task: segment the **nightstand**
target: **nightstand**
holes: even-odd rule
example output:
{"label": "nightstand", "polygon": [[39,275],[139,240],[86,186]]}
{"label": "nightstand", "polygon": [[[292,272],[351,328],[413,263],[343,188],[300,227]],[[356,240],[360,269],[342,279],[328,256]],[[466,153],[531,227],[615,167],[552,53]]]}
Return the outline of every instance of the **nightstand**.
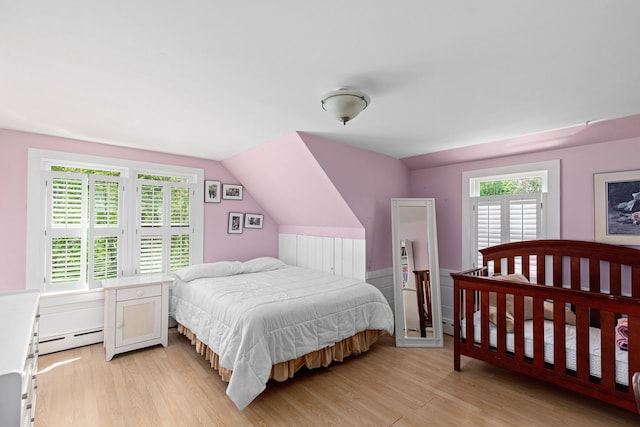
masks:
{"label": "nightstand", "polygon": [[111,360],[115,354],[160,344],[166,347],[168,342],[168,317],[169,285],[173,282],[173,278],[165,274],[153,274],[102,280],[102,286],[105,292],[104,327],[104,345],[106,352],[106,361]]}

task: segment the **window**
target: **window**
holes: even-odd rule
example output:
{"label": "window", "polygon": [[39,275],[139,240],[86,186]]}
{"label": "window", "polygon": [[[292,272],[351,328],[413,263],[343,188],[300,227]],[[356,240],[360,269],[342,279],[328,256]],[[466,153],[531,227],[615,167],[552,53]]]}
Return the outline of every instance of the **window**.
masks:
{"label": "window", "polygon": [[139,179],[136,189],[138,196],[139,227],[137,231],[138,243],[138,274],[145,274],[166,271],[173,271],[190,264],[191,231],[189,206],[192,195],[191,186],[187,183],[165,182],[147,179]]}
{"label": "window", "polygon": [[44,151],[31,149],[29,155],[28,249],[30,254],[38,254],[28,258],[28,287],[53,292],[99,288],[102,280],[119,276],[173,271],[187,265],[202,262],[202,200],[195,194],[201,194],[202,170]]}
{"label": "window", "polygon": [[502,243],[547,238],[559,238],[559,190],[559,161],[547,162],[468,172],[463,173],[463,269],[479,266],[482,260],[480,249]]}

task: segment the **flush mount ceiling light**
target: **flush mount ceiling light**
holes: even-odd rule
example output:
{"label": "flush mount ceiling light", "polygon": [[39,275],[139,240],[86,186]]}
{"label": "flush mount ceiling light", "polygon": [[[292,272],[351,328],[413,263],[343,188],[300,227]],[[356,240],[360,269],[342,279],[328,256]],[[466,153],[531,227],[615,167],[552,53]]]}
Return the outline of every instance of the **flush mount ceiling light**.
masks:
{"label": "flush mount ceiling light", "polygon": [[345,125],[346,123],[354,118],[370,104],[370,100],[369,96],[362,92],[356,90],[346,89],[339,89],[330,92],[324,95],[321,100],[321,104],[323,109],[331,114]]}

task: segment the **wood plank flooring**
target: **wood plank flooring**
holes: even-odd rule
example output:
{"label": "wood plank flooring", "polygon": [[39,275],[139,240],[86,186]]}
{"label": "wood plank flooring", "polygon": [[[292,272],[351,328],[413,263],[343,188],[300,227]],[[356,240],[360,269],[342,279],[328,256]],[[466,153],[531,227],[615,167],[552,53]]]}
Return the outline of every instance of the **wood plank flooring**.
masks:
{"label": "wood plank flooring", "polygon": [[462,372],[453,372],[452,337],[445,338],[445,349],[396,348],[392,337],[382,337],[369,352],[324,369],[300,372],[294,379],[283,383],[270,382],[266,390],[243,411],[239,411],[225,394],[226,385],[201,356],[197,355],[187,339],[171,328],[168,348],[159,346],[119,355],[107,363],[102,345],[98,344],[39,357],[36,427],[141,426],[395,426],[640,426],[640,416],[478,361],[463,358]]}

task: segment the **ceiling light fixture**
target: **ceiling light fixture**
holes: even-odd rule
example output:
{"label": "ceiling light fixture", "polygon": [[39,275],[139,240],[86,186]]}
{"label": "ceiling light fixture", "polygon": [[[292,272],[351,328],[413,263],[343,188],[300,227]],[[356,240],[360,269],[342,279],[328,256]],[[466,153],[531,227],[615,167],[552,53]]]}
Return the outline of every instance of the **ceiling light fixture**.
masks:
{"label": "ceiling light fixture", "polygon": [[346,89],[343,88],[329,92],[322,97],[321,102],[322,108],[331,114],[345,125],[346,123],[354,118],[370,104],[370,100],[369,96],[362,92],[356,90]]}

